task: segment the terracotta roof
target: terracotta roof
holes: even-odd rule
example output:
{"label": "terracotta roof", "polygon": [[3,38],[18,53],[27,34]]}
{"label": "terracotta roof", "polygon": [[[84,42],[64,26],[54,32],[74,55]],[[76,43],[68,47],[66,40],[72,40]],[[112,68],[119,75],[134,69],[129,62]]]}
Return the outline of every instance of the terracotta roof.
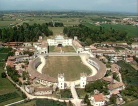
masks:
{"label": "terracotta roof", "polygon": [[95,102],[100,102],[105,101],[105,98],[103,94],[100,94],[92,96],[94,97]]}
{"label": "terracotta roof", "polygon": [[8,60],[14,60],[17,59],[13,56],[10,56],[9,55]]}
{"label": "terracotta roof", "polygon": [[73,43],[76,48],[82,48],[82,46],[78,40],[73,40]]}
{"label": "terracotta roof", "polygon": [[124,86],[124,83],[120,82],[117,83],[111,84],[108,86],[109,91],[110,90],[113,90]]}
{"label": "terracotta roof", "polygon": [[7,66],[9,66],[13,68],[15,65],[14,66],[14,61],[8,61],[6,62]]}

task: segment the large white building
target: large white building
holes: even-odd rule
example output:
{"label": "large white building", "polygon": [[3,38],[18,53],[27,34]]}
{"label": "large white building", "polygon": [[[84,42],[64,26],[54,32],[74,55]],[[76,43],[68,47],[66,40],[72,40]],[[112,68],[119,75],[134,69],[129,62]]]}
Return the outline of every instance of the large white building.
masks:
{"label": "large white building", "polygon": [[65,46],[72,46],[72,41],[74,40],[70,39],[67,39],[60,35],[57,36],[53,39],[47,39],[48,45],[51,46],[56,46],[60,45]]}

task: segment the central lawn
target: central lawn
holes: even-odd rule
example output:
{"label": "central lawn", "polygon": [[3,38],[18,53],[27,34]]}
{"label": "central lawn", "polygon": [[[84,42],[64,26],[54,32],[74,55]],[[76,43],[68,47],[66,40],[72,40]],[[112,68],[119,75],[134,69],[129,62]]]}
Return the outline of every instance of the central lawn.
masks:
{"label": "central lawn", "polygon": [[65,77],[65,80],[69,81],[78,80],[80,77],[80,73],[86,72],[84,73],[90,74],[91,72],[89,68],[83,64],[79,56],[58,56],[60,57],[56,56],[54,57],[50,56],[49,58],[48,56],[48,59],[44,68],[43,67],[43,72],[44,74],[48,74],[53,77],[57,78],[58,74],[63,73],[64,73]]}
{"label": "central lawn", "polygon": [[65,52],[75,52],[74,48],[71,46],[64,46],[66,47],[62,47],[62,51]]}
{"label": "central lawn", "polygon": [[49,52],[61,52],[61,48],[59,47],[53,46],[49,46]]}

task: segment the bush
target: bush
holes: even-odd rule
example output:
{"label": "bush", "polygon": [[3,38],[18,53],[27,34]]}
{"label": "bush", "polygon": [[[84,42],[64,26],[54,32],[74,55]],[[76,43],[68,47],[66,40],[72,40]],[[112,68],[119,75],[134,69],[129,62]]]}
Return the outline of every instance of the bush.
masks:
{"label": "bush", "polygon": [[5,72],[2,72],[1,75],[2,78],[6,78],[6,76],[7,76]]}

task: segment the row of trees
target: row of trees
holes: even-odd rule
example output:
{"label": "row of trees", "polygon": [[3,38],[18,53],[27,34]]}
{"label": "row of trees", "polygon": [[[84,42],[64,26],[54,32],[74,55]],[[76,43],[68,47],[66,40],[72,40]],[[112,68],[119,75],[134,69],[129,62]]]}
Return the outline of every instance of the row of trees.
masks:
{"label": "row of trees", "polygon": [[108,30],[103,27],[100,26],[99,28],[95,27],[91,27],[91,28],[81,24],[79,26],[69,27],[65,27],[63,31],[63,33],[67,35],[68,37],[72,37],[73,38],[75,36],[77,36],[79,39],[81,41],[88,45],[89,45],[95,42],[111,41],[113,42],[118,41],[126,41],[128,40],[127,35],[128,34],[124,31],[116,30],[111,27],[109,30],[108,28]]}
{"label": "row of trees", "polygon": [[36,24],[32,25],[29,25],[28,23],[24,23],[22,24],[24,25],[11,27],[0,29],[0,40],[4,42],[18,42],[16,41],[20,42],[24,42],[37,41],[40,35],[41,36],[48,36],[53,35],[53,32],[52,31],[48,29],[48,25],[45,23],[41,25],[39,24],[34,23]]}

